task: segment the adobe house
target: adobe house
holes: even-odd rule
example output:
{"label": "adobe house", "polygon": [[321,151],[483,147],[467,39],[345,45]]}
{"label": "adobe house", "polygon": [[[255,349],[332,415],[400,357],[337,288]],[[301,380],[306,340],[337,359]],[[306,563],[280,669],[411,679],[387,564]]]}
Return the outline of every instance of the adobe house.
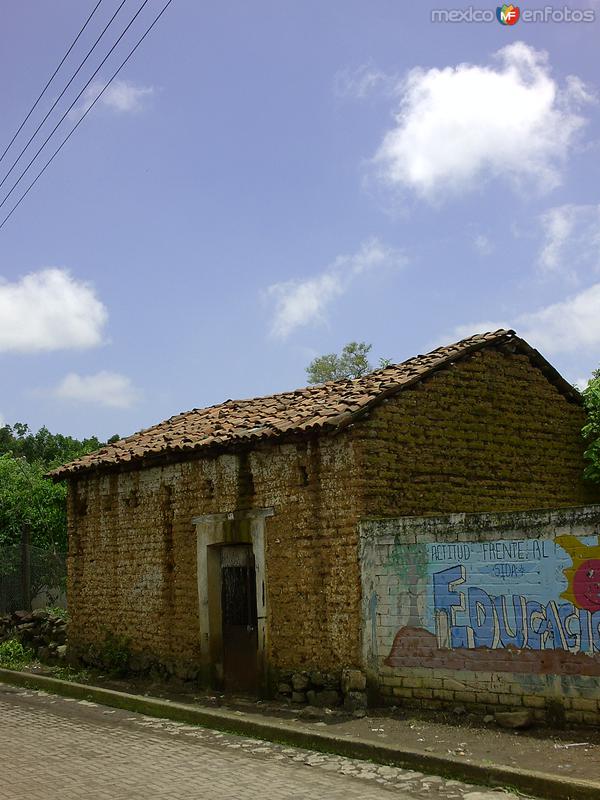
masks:
{"label": "adobe house", "polygon": [[[174,673],[226,688],[263,688],[290,671],[316,669],[336,674],[348,666],[363,667],[390,693],[403,683],[383,683],[397,669],[413,669],[402,648],[380,655],[380,671],[369,635],[379,636],[372,613],[385,622],[383,611],[368,610],[377,579],[363,559],[373,556],[373,529],[360,530],[372,518],[423,517],[481,512],[497,513],[585,506],[600,499],[599,487],[584,483],[581,428],[585,418],[579,394],[538,352],[508,329],[475,336],[354,380],[340,380],[261,398],[232,401],[178,415],[55,470],[51,477],[68,482],[70,649],[82,658],[99,650],[107,632],[129,643],[132,667],[158,662]],[[389,528],[382,531],[389,555],[395,540]],[[444,526],[435,530],[436,541],[444,542]],[[449,598],[445,609],[456,622]],[[394,630],[387,630],[392,647]]]}

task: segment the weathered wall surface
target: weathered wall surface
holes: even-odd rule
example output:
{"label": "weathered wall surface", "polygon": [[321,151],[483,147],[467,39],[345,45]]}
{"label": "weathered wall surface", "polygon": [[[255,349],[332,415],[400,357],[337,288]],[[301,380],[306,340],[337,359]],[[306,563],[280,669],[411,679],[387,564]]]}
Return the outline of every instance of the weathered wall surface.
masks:
{"label": "weathered wall surface", "polygon": [[526,358],[486,349],[384,402],[341,434],[284,444],[263,444],[250,451],[216,454],[191,461],[116,473],[82,475],[71,483],[69,494],[69,602],[73,617],[70,632],[71,643],[82,651],[103,639],[102,624],[129,640],[133,650],[192,671],[200,658],[194,516],[272,506],[275,514],[266,521],[266,569],[268,604],[268,664],[275,669],[317,668],[330,671],[361,662],[360,583],[357,524],[360,517],[560,507],[589,503],[600,496],[582,482],[581,407],[567,401]]}
{"label": "weathered wall surface", "polygon": [[354,490],[355,472],[353,446],[348,436],[335,438],[260,447],[250,453],[230,454],[116,474],[82,476],[71,484],[69,494],[69,606],[72,618],[68,635],[74,652],[85,653],[90,645],[101,646],[107,631],[127,639],[133,652],[177,666],[181,674],[192,674],[200,659],[196,559],[196,534],[192,517],[247,508],[273,507],[275,513],[266,522],[266,561],[269,614],[269,665],[276,669],[318,666],[331,670],[359,661],[357,623],[359,616],[360,588],[357,551],[357,504]]}
{"label": "weathered wall surface", "polygon": [[600,716],[600,506],[554,511],[415,517],[361,522],[361,561],[363,592],[363,655],[372,679],[386,697],[435,708],[445,703],[476,704],[481,706],[536,709],[540,717],[549,706],[555,714],[558,702],[569,720],[595,722]]}
{"label": "weathered wall surface", "polygon": [[435,374],[411,390],[405,391],[376,407],[366,424],[356,428],[356,436],[361,442],[361,472],[364,490],[365,514],[393,516],[492,510],[501,511],[568,506],[600,502],[600,490],[582,481],[583,449],[581,430],[585,416],[581,407],[567,400],[525,357],[488,349]]}

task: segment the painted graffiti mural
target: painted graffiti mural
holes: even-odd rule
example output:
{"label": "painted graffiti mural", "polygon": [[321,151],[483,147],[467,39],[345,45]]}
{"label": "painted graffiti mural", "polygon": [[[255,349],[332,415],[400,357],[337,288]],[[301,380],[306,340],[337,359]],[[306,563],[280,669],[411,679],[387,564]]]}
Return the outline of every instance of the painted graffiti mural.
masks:
{"label": "painted graffiti mural", "polygon": [[431,575],[430,585],[432,617],[426,627],[435,632],[439,648],[508,648],[537,650],[554,649],[592,654],[600,651],[600,549],[595,537],[579,538],[565,534],[554,541],[544,540],[495,541],[454,545],[434,544],[428,546]]}
{"label": "painted graffiti mural", "polygon": [[409,703],[479,703],[492,706],[541,708],[547,699],[568,698],[564,711],[580,722],[583,712],[596,719],[600,705],[600,505],[562,509],[514,512],[461,514],[364,520],[359,527],[362,600],[362,647],[364,664],[384,695]]}
{"label": "painted graffiti mural", "polygon": [[[463,528],[452,529],[452,520],[432,521],[409,518],[388,526],[384,537],[374,532],[364,538],[362,567],[365,596],[365,656],[370,662],[395,667],[426,665],[457,669],[492,670],[600,675],[600,525],[554,528],[549,520],[535,523],[544,528],[543,536],[490,538],[478,524],[478,533],[472,536]],[[439,526],[421,537],[421,526]]]}

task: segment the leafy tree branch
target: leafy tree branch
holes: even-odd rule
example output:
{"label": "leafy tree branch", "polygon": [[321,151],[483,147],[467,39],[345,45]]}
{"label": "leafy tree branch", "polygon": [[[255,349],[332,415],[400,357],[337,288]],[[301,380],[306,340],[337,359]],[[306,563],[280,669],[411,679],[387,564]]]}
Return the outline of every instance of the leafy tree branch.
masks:
{"label": "leafy tree branch", "polygon": [[[359,378],[371,372],[375,369],[369,361],[368,355],[373,346],[364,342],[351,342],[344,346],[340,355],[334,353],[326,354],[315,358],[306,369],[309,384],[318,384],[333,380]],[[380,359],[377,369],[389,366],[391,362],[387,359]]]}

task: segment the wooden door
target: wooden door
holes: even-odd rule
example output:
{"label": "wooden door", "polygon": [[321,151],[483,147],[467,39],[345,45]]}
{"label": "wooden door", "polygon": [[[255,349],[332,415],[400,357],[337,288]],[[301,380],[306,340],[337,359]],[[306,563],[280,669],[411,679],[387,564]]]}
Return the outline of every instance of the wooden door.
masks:
{"label": "wooden door", "polygon": [[258,646],[257,623],[256,580],[253,552],[250,545],[226,545],[221,548],[221,600],[224,683],[226,692],[256,692],[258,685],[258,663],[257,654]]}

